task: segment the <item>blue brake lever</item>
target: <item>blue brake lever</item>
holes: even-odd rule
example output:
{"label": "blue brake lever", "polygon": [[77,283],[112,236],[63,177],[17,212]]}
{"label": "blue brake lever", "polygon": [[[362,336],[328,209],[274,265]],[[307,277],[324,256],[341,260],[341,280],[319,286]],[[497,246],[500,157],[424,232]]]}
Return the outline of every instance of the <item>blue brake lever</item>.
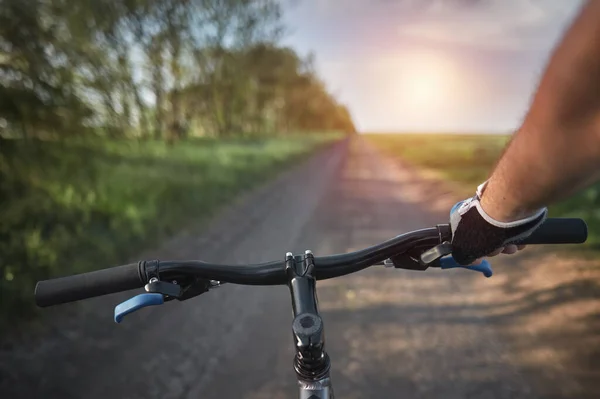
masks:
{"label": "blue brake lever", "polygon": [[164,299],[162,294],[158,293],[144,293],[133,297],[123,302],[115,307],[114,312],[114,319],[116,323],[120,323],[125,315],[129,314],[138,310],[144,307],[164,304]]}
{"label": "blue brake lever", "polygon": [[484,276],[488,278],[492,276],[493,272],[490,263],[486,260],[482,260],[482,262],[476,265],[472,265],[466,266],[458,264],[451,255],[450,256],[446,256],[439,259],[440,265],[442,269],[463,268],[483,273]]}

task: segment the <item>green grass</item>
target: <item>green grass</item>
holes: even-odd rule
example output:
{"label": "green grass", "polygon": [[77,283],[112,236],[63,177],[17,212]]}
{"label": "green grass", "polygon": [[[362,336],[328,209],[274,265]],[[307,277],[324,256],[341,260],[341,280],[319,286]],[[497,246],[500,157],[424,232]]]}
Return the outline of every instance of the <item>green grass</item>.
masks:
{"label": "green grass", "polygon": [[[413,134],[369,134],[364,136],[386,153],[400,158],[411,164],[431,170],[443,178],[459,183],[460,194],[471,195],[475,190],[476,186],[486,180],[510,137],[509,135]],[[596,251],[600,249],[600,183],[548,208],[551,217],[581,217],[588,223],[589,235],[585,248]],[[581,246],[576,247],[581,251]]]}
{"label": "green grass", "polygon": [[207,219],[223,204],[229,202],[242,192],[271,177],[295,160],[300,160],[312,150],[330,143],[339,137],[328,136],[303,136],[275,139],[221,141],[198,139],[180,143],[170,148],[161,142],[109,141],[51,142],[12,140],[0,140],[0,280],[1,306],[0,321],[34,315],[32,292],[36,281],[50,277],[102,268],[123,263],[141,249],[175,233],[191,221],[195,224]]}
{"label": "green grass", "polygon": [[510,140],[508,135],[467,135],[419,134],[374,134],[365,136],[382,150],[393,156],[397,156],[410,163],[422,167],[433,170],[438,173],[441,177],[462,183],[469,187],[485,181],[499,156],[503,147]]}

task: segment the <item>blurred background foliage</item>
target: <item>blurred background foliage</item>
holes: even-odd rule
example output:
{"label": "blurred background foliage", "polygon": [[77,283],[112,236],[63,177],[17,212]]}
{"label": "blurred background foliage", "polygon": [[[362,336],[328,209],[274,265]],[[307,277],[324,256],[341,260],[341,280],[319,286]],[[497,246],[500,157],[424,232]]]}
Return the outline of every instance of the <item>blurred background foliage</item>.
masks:
{"label": "blurred background foliage", "polygon": [[108,137],[127,137],[163,139],[170,142],[193,135],[220,137],[234,135],[279,134],[301,130],[355,130],[348,110],[331,96],[313,70],[312,56],[300,57],[294,50],[276,45],[284,30],[280,21],[282,8],[276,1],[263,0],[3,0],[0,4],[0,113],[3,137],[55,137],[93,134]]}
{"label": "blurred background foliage", "polygon": [[333,97],[314,71],[312,56],[304,57],[278,44],[285,30],[281,22],[281,4],[267,0],[0,0],[0,322],[34,314],[32,293],[36,280],[123,263],[136,251],[175,232],[189,220],[202,220],[225,202],[313,150],[355,130],[349,111]]}

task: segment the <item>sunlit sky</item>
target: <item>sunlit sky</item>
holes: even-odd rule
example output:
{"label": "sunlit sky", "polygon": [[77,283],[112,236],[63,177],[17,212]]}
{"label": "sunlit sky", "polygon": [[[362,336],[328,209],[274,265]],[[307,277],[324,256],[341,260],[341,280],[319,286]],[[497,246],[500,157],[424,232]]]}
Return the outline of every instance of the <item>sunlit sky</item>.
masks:
{"label": "sunlit sky", "polygon": [[305,55],[311,50],[315,53],[317,70],[331,91],[348,106],[359,131],[429,131],[504,132],[513,130],[521,121],[551,51],[583,3],[579,0],[298,0],[286,9],[285,20],[291,31],[283,41]]}

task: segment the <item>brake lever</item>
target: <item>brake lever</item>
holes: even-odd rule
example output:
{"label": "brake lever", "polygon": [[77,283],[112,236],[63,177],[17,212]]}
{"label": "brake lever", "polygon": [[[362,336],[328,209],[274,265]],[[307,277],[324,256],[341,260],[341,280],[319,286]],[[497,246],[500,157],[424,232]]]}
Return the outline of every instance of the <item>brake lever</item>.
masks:
{"label": "brake lever", "polygon": [[392,267],[413,270],[423,271],[430,267],[438,267],[444,270],[455,268],[462,268],[482,273],[486,277],[491,277],[493,273],[490,263],[486,260],[476,265],[461,265],[451,256],[452,250],[452,245],[448,241],[425,250],[417,247],[405,253],[388,258],[382,264],[386,267]]}
{"label": "brake lever", "polygon": [[143,293],[145,294],[140,294],[129,299],[116,306],[114,310],[114,319],[116,323],[120,323],[125,316],[138,310],[145,307],[151,306],[162,305],[164,302],[164,298],[162,294],[156,293]]}
{"label": "brake lever", "polygon": [[126,315],[132,313],[145,307],[152,306],[161,305],[168,301],[175,299],[182,301],[195,297],[222,285],[220,281],[207,280],[195,278],[182,283],[161,281],[156,278],[152,278],[149,283],[144,286],[146,293],[137,295],[123,302],[115,307],[114,312],[114,319],[116,323],[120,323]]}
{"label": "brake lever", "polygon": [[452,256],[452,244],[449,242],[444,242],[422,253],[420,257],[420,261],[423,265],[427,265],[429,267],[440,267],[441,269],[462,268],[469,270],[480,272],[487,278],[491,277],[493,275],[493,271],[489,262],[485,259],[476,265],[460,265]]}
{"label": "brake lever", "polygon": [[462,268],[474,271],[481,272],[487,279],[493,275],[493,271],[490,264],[486,259],[482,260],[479,264],[475,265],[461,265],[451,256],[446,256],[436,261],[440,264],[441,269]]}
{"label": "brake lever", "polygon": [[149,283],[145,285],[145,291],[149,293],[155,293],[162,294],[165,300],[179,299],[182,295],[183,291],[182,287],[176,283],[170,283],[165,281],[161,281],[157,279],[152,279]]}
{"label": "brake lever", "polygon": [[430,265],[443,257],[452,254],[452,244],[449,242],[445,242],[435,246],[423,252],[420,256],[420,263],[426,265]]}

